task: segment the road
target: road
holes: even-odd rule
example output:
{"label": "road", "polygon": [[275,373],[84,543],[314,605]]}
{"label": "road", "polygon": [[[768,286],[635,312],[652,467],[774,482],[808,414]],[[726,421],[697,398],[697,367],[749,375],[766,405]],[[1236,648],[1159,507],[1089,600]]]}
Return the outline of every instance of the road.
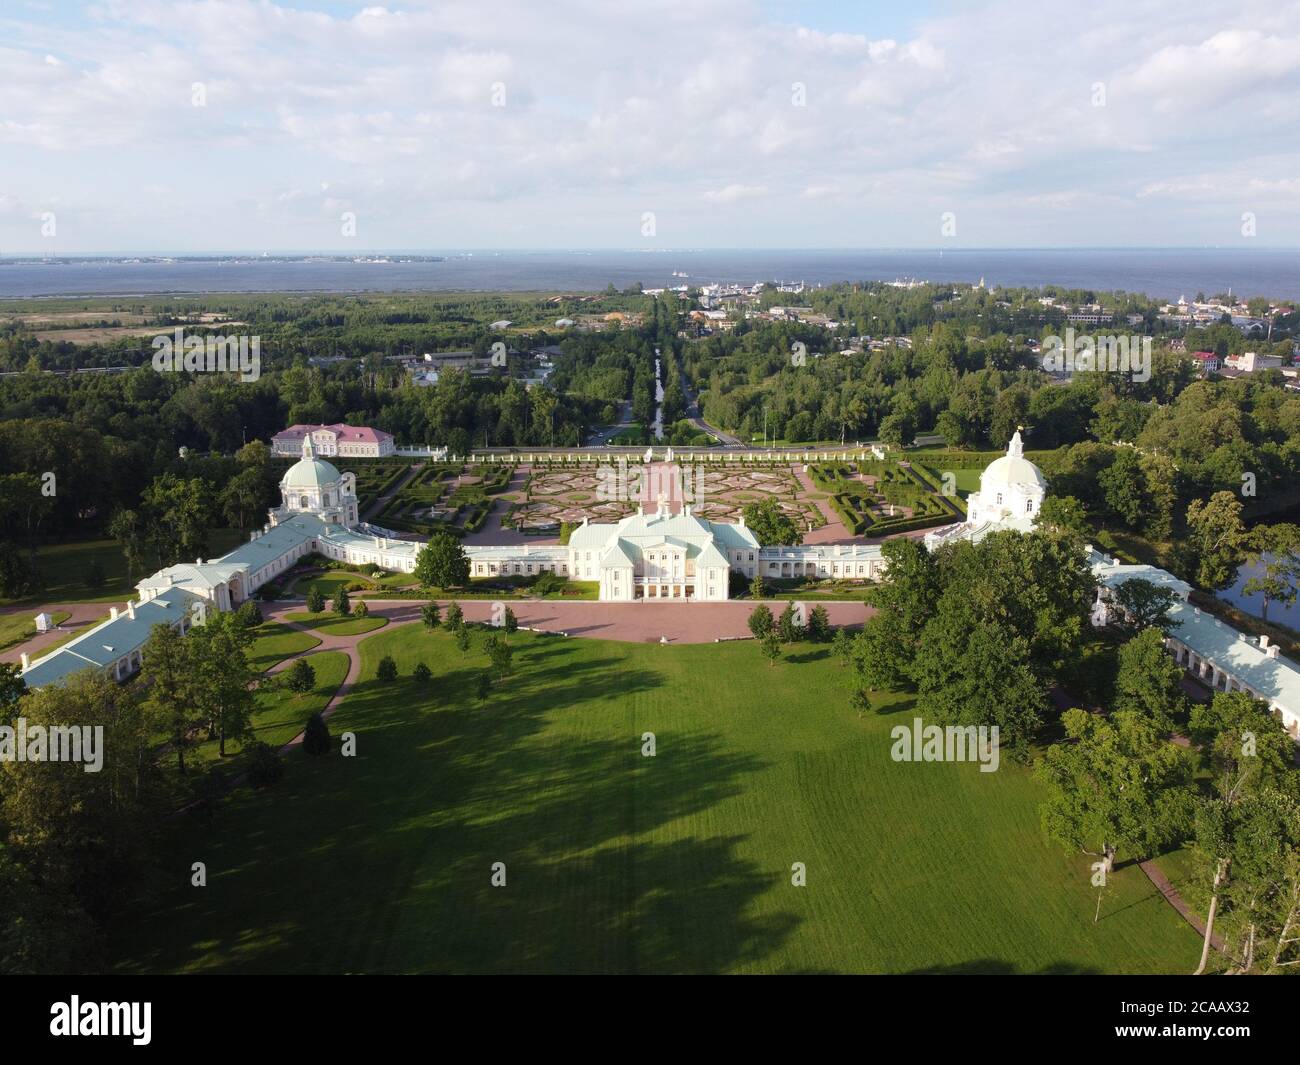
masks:
{"label": "road", "polygon": [[604,446],[610,440],[621,433],[631,430],[633,426],[632,415],[632,404],[630,400],[624,400],[620,407],[617,424],[606,427],[592,434],[589,438],[586,446],[593,447]]}
{"label": "road", "polygon": [[692,392],[684,371],[680,371],[680,383],[687,402],[686,408],[687,418],[696,428],[712,437],[726,448],[737,448],[744,447],[744,443],[739,438],[725,432],[707,423],[702,417],[698,403],[698,393]]}

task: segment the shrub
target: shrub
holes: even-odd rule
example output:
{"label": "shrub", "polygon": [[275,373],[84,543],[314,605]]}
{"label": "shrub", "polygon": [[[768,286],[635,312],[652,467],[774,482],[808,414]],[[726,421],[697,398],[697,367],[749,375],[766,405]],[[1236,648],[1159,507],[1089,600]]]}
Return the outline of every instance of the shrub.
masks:
{"label": "shrub", "polygon": [[428,683],[431,678],[431,672],[428,666],[424,662],[418,663],[413,672],[413,676],[416,681],[422,684]]}
{"label": "shrub", "polygon": [[363,601],[359,601],[352,611],[352,617],[363,618],[368,617],[368,605]]}
{"label": "shrub", "polygon": [[322,613],[325,609],[325,598],[321,590],[317,587],[313,586],[310,590],[307,599],[307,607],[310,612],[315,613]]}
{"label": "shrub", "polygon": [[252,599],[246,599],[240,606],[236,612],[236,619],[240,625],[249,628],[255,627],[263,622],[263,615],[256,601]]}
{"label": "shrub", "polygon": [[340,587],[335,596],[332,604],[334,613],[343,616],[348,616],[351,612],[351,607],[346,588]]}
{"label": "shrub", "polygon": [[250,754],[248,773],[250,782],[257,788],[264,788],[274,785],[283,777],[284,765],[273,748],[263,742],[256,742],[249,748]]}
{"label": "shrub", "polygon": [[534,579],[531,585],[531,589],[535,594],[542,595],[557,593],[563,590],[566,583],[565,579],[557,573],[548,570],[541,573]]}
{"label": "shrub", "polygon": [[287,672],[285,682],[288,689],[299,694],[309,692],[314,688],[316,680],[314,669],[306,658],[298,658]]}
{"label": "shrub", "polygon": [[396,679],[398,675],[397,665],[391,656],[385,655],[378,664],[377,669],[377,678],[382,682],[390,682]]}
{"label": "shrub", "polygon": [[326,724],[321,714],[317,712],[310,715],[305,726],[302,745],[304,752],[313,756],[318,756],[328,753],[331,747],[331,737]]}

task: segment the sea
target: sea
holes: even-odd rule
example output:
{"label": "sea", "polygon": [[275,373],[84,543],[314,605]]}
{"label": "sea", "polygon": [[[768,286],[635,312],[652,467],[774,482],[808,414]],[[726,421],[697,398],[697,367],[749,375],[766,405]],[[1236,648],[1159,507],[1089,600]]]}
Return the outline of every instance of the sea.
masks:
{"label": "sea", "polygon": [[[943,249],[924,250],[704,250],[406,251],[376,262],[381,253],[367,252],[354,259],[307,259],[256,255],[198,258],[66,257],[44,261],[0,257],[0,299],[47,297],[271,292],[598,291],[611,283],[621,289],[638,282],[650,289],[685,284],[778,282],[814,286],[857,281],[919,281],[1028,287],[1048,285],[1101,292],[1124,290],[1166,300],[1228,292],[1245,297],[1264,296],[1289,302],[1300,300],[1300,248]],[[403,261],[402,255],[441,256],[436,260]]]}

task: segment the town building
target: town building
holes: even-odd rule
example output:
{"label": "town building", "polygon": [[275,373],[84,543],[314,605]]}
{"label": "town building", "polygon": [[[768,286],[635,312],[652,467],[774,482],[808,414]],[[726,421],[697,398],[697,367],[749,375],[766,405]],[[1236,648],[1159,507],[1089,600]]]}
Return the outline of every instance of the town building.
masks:
{"label": "town building", "polygon": [[1224,361],[1225,369],[1230,369],[1244,373],[1255,373],[1266,369],[1279,368],[1284,365],[1283,359],[1279,356],[1258,353],[1252,351],[1226,357]]}
{"label": "town building", "polygon": [[1221,363],[1219,356],[1216,353],[1208,351],[1197,351],[1192,354],[1192,358],[1196,360],[1200,367],[1202,374],[1206,376],[1220,369]]}

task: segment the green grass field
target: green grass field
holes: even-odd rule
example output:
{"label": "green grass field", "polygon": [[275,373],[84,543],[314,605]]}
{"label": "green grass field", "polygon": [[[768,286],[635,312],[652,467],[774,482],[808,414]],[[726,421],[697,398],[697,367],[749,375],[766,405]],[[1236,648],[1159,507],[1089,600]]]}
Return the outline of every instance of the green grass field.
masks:
{"label": "green grass field", "polygon": [[332,599],[339,589],[355,583],[360,583],[370,587],[375,587],[376,583],[372,578],[358,572],[339,570],[331,570],[320,574],[299,576],[288,590],[292,595],[307,596],[313,590],[318,590],[328,599]]}
{"label": "green grass field", "polygon": [[[35,615],[23,612],[0,616],[0,649],[23,643],[37,635]],[[71,616],[67,611],[55,611],[50,614],[54,624],[59,625]],[[68,640],[85,629],[82,628],[67,635]],[[42,649],[41,654],[49,653]]]}
{"label": "green grass field", "polygon": [[265,671],[284,659],[317,646],[321,641],[310,634],[291,629],[286,626],[271,622],[267,622],[255,629],[256,639],[248,654],[250,664],[258,671]]}
{"label": "green grass field", "polygon": [[[134,582],[127,579],[125,560],[117,541],[105,539],[44,546],[38,553],[38,565],[43,586],[39,591],[19,599],[0,599],[0,605],[23,603],[119,603],[135,596]],[[208,557],[217,557],[245,541],[245,534],[233,529],[213,529],[208,538]],[[97,587],[90,587],[87,578],[96,560],[104,579]]]}
{"label": "green grass field", "polygon": [[[356,758],[291,756],[284,781],[267,792],[240,791],[217,814],[213,828],[175,821],[164,868],[173,870],[169,892],[111,921],[121,971],[373,972],[1190,972],[1199,953],[1197,937],[1133,865],[1113,873],[1097,924],[1087,859],[1048,842],[1038,825],[1039,790],[1026,769],[1008,761],[988,775],[969,764],[892,762],[889,728],[912,719],[909,698],[893,697],[884,715],[860,718],[847,707],[849,680],[824,647],[796,646],[770,668],[752,643],[666,647],[516,634],[513,674],[482,704],[472,695],[472,679],[485,664],[480,635],[463,658],[446,632],[398,626],[365,640],[361,681],[330,721],[331,733],[356,732]],[[389,686],[375,681],[375,664],[384,653],[396,658],[401,677]],[[187,871],[197,852],[208,862],[209,887],[189,888]],[[422,687],[409,675],[418,660],[430,665],[435,679]],[[506,887],[489,885],[494,862],[506,863]],[[794,862],[806,863],[807,887],[790,884]],[[656,736],[655,758],[640,753],[646,731]]]}
{"label": "green grass field", "polygon": [[315,630],[338,636],[355,635],[374,631],[387,624],[388,618],[373,616],[358,617],[333,614],[328,610],[319,614],[307,612],[295,612],[284,615],[286,620],[311,627]]}

